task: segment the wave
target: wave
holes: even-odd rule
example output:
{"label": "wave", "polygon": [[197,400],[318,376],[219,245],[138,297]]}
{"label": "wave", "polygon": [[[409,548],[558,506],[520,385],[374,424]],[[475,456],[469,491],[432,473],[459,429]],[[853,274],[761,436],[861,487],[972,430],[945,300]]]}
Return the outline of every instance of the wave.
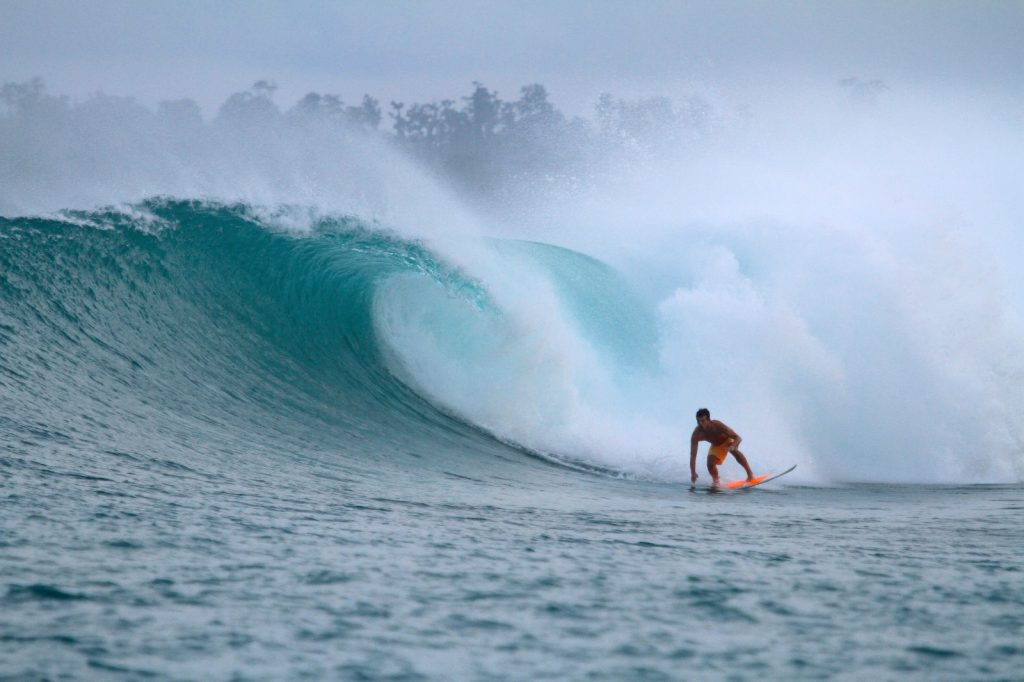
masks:
{"label": "wave", "polygon": [[[152,199],[133,206],[0,220],[0,429],[14,449],[40,447],[115,452],[124,457],[161,456],[168,466],[190,467],[195,458],[217,453],[243,467],[249,452],[282,452],[357,468],[450,467],[453,458],[487,469],[515,462],[532,468],[541,460],[603,473],[676,481],[688,480],[688,437],[694,410],[704,404],[744,433],[760,470],[800,463],[805,480],[1004,481],[1021,475],[1008,394],[1018,382],[1014,357],[991,335],[969,344],[945,312],[961,310],[974,299],[919,291],[913,308],[886,299],[887,293],[916,279],[878,279],[878,256],[850,236],[838,256],[836,234],[774,232],[773,246],[748,226],[686,235],[702,247],[681,256],[691,282],[680,288],[678,275],[648,271],[633,279],[583,252],[534,241],[461,237],[431,242],[413,239],[359,217],[193,200]],[[862,282],[860,289],[828,287],[800,264],[804,258],[844,269],[842,280]]]}
{"label": "wave", "polygon": [[[457,450],[504,456],[540,455],[576,466],[602,467],[570,451],[560,451],[528,433],[536,424],[517,416],[501,419],[502,410],[523,411],[519,402],[532,400],[531,413],[550,423],[558,407],[529,397],[551,381],[553,355],[544,363],[509,313],[480,282],[420,244],[351,217],[318,218],[306,231],[287,230],[245,205],[154,199],[134,207],[0,220],[0,336],[4,426],[19,438],[132,451],[160,442],[194,450],[291,448],[359,459],[393,459],[400,454]],[[493,239],[481,246],[507,265],[562,267],[555,280],[599,354],[617,358],[626,367],[640,367],[653,359],[654,325],[642,321],[610,269],[582,255],[540,244]],[[625,320],[634,320],[636,344],[621,331]],[[592,286],[611,294],[595,298]]]}

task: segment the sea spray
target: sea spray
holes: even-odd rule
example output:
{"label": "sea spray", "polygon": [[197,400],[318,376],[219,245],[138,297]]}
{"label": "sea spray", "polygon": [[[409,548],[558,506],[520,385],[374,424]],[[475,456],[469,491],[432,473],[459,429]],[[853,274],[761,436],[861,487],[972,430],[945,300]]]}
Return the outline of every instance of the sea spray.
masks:
{"label": "sea spray", "polygon": [[[155,195],[230,203],[260,229],[314,239],[320,223],[347,215],[370,230],[423,248],[435,262],[471,282],[473,291],[452,289],[429,272],[387,269],[378,277],[369,311],[386,370],[438,407],[499,438],[559,457],[670,480],[684,479],[692,412],[703,405],[741,431],[759,468],[796,464],[813,480],[1004,481],[1020,478],[1021,305],[1024,287],[1012,256],[1020,251],[1019,175],[1013,173],[1021,128],[988,98],[944,107],[914,93],[886,93],[868,106],[836,103],[834,90],[826,98],[790,92],[785,106],[751,106],[645,158],[622,158],[616,171],[596,173],[588,185],[545,191],[543,204],[521,197],[483,214],[470,210],[441,182],[376,139],[297,122],[256,123],[237,129],[148,118],[123,106],[30,112],[5,129],[0,207],[6,215],[84,208],[73,220],[101,223],[92,207],[110,204],[149,210],[140,200]],[[486,235],[543,242],[531,255],[496,248]],[[602,311],[587,301],[587,291],[614,292]],[[552,244],[568,247],[565,258],[552,257]],[[330,255],[316,261],[330,270]]]}
{"label": "sea spray", "polygon": [[941,481],[1008,481],[1020,477],[1021,467],[1022,287],[1014,256],[1021,250],[1020,212],[1013,198],[1021,196],[1020,176],[1009,171],[1023,147],[1021,129],[998,101],[982,96],[976,101],[950,100],[942,107],[923,93],[890,93],[868,107],[810,94],[746,111],[747,124],[729,123],[703,143],[629,170],[602,191],[544,208],[544,224],[559,224],[559,242],[598,256],[618,268],[660,313],[663,370],[670,385],[660,397],[673,406],[706,406],[743,433],[749,450],[777,466],[793,461],[825,480]]}

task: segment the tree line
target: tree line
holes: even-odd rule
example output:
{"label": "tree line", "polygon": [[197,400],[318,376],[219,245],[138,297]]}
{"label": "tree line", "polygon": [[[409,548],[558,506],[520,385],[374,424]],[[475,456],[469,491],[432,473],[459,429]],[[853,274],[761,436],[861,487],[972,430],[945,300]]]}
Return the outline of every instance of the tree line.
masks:
{"label": "tree line", "polygon": [[153,113],[132,99],[96,94],[77,105],[64,96],[49,95],[41,78],[22,83],[7,83],[0,88],[0,117],[11,123],[45,114],[50,118],[82,113],[97,117],[155,119],[158,123],[181,130],[196,129],[201,126],[242,131],[271,129],[275,126],[319,126],[339,134],[360,133],[385,139],[470,194],[492,197],[510,189],[584,183],[612,160],[627,157],[632,161],[654,158],[679,144],[706,134],[712,122],[712,108],[700,98],[691,97],[678,104],[664,96],[628,100],[605,93],[593,107],[593,118],[568,117],[556,108],[543,84],[523,85],[515,100],[505,100],[482,83],[474,82],[468,96],[422,103],[390,102],[386,114],[378,99],[366,94],[358,103],[349,104],[339,94],[309,93],[283,111],[274,100],[276,86],[264,80],[228,97],[209,123],[204,122],[199,105],[189,99],[161,102]]}

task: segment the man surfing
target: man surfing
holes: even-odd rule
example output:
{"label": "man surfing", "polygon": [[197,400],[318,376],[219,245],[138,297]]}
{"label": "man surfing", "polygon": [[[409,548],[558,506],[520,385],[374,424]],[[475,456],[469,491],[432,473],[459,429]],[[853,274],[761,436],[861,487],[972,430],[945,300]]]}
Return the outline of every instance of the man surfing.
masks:
{"label": "man surfing", "polygon": [[706,408],[700,408],[696,414],[697,426],[692,433],[690,455],[691,481],[695,483],[698,478],[696,467],[696,458],[699,441],[705,441],[711,444],[707,459],[707,467],[712,479],[714,488],[720,487],[720,481],[717,466],[722,465],[730,452],[747,473],[747,481],[752,481],[754,476],[745,456],[737,449],[742,439],[735,431],[721,421],[710,419],[710,411]]}

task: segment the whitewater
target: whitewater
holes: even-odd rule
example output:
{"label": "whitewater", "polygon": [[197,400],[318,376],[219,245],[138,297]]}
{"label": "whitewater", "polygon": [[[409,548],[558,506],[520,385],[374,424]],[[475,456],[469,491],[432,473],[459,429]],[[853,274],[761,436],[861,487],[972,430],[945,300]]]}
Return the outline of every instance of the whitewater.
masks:
{"label": "whitewater", "polygon": [[[231,130],[80,110],[71,119],[41,110],[5,120],[0,143],[0,677],[16,679],[819,679],[824,678],[1013,679],[1023,657],[1022,325],[1020,123],[1000,107],[958,102],[936,116],[934,101],[895,97],[891,108],[865,110],[813,99],[722,122],[723,131],[656,160],[619,159],[597,187],[523,192],[498,208],[475,206],[380,141],[309,126],[260,124]],[[736,428],[755,471],[798,470],[766,488],[733,495],[689,489],[689,438],[699,406]]]}

